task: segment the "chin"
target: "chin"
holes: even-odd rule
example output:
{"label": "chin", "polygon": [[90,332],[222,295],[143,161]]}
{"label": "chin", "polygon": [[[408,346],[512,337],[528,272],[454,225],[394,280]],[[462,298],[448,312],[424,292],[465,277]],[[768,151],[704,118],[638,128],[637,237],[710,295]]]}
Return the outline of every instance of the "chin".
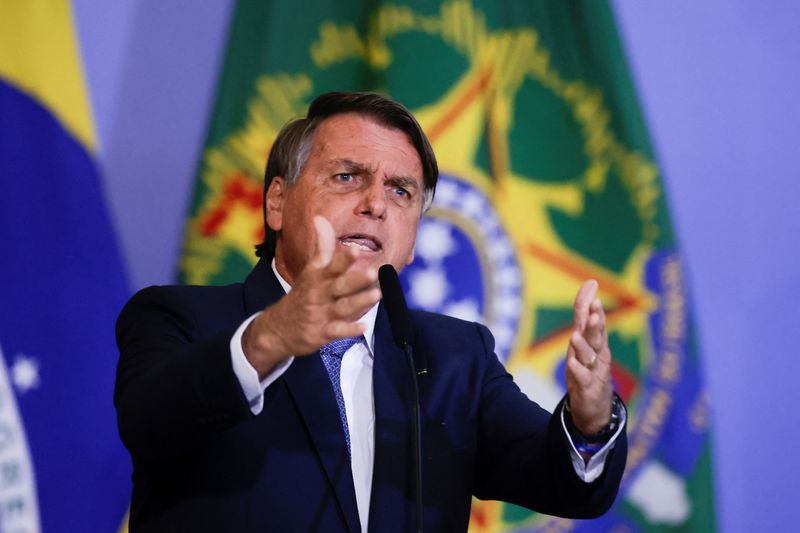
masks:
{"label": "chin", "polygon": [[376,270],[385,263],[384,259],[378,255],[373,253],[362,252],[356,260],[354,264],[354,267],[361,270],[371,267],[375,268]]}

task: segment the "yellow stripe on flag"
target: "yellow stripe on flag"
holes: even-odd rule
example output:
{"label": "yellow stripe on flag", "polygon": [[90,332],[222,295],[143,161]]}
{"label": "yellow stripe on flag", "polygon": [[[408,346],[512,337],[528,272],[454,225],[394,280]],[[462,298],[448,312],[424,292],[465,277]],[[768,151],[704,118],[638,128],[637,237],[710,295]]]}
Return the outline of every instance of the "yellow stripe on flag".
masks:
{"label": "yellow stripe on flag", "polygon": [[83,144],[92,153],[96,143],[92,117],[82,73],[82,68],[70,6],[68,0],[11,0],[0,2],[0,76],[13,85],[36,98],[58,118],[67,130]]}

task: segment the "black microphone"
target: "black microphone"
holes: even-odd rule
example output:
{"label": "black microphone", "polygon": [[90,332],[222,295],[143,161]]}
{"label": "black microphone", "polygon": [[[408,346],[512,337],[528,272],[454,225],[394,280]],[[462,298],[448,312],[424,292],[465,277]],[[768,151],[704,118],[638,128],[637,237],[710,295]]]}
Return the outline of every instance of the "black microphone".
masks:
{"label": "black microphone", "polygon": [[393,266],[388,263],[380,267],[378,275],[384,302],[389,319],[394,340],[397,345],[402,348],[407,344],[411,344],[412,330],[409,313],[400,282],[397,274]]}
{"label": "black microphone", "polygon": [[411,342],[413,335],[410,317],[400,282],[397,273],[392,265],[387,264],[380,267],[378,275],[384,303],[387,313],[394,341],[406,354],[411,376],[413,387],[412,418],[412,428],[414,443],[415,488],[416,496],[416,532],[421,533],[423,521],[422,473],[422,449],[420,403],[417,375],[427,373],[426,364],[422,363],[420,371],[416,370]]}
{"label": "black microphone", "polygon": [[388,316],[394,340],[399,347],[403,348],[407,345],[411,345],[411,340],[413,336],[413,332],[406,302],[402,288],[397,274],[393,266],[388,263],[380,267],[378,275],[384,303]]}
{"label": "black microphone", "polygon": [[[394,340],[397,346],[405,350],[405,346],[412,347],[413,330],[405,298],[397,273],[392,265],[386,264],[379,268],[379,281]],[[419,352],[415,361],[419,367],[416,372],[419,376],[428,373],[427,362],[423,352]]]}

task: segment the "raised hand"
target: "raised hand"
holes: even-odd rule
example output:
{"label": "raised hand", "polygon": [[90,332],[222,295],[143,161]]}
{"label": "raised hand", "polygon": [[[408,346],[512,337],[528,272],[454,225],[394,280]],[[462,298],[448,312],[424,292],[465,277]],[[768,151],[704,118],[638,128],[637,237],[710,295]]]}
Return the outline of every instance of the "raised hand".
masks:
{"label": "raised hand", "polygon": [[317,237],[315,254],[302,271],[295,278],[291,291],[276,303],[268,308],[247,326],[242,341],[245,355],[262,378],[280,362],[293,355],[298,356],[311,354],[332,339],[361,335],[364,331],[363,326],[355,322],[382,298],[377,284],[377,272],[373,268],[363,269],[353,268],[360,252],[356,248],[341,247],[337,250],[334,230],[325,218],[317,216],[314,221]]}
{"label": "raised hand", "polygon": [[612,400],[611,365],[612,361],[605,324],[605,314],[600,301],[597,297],[598,283],[592,279],[582,285],[576,297],[574,305],[574,325],[567,352],[566,371],[566,381],[572,419],[576,427],[585,435],[596,435],[610,421]]}

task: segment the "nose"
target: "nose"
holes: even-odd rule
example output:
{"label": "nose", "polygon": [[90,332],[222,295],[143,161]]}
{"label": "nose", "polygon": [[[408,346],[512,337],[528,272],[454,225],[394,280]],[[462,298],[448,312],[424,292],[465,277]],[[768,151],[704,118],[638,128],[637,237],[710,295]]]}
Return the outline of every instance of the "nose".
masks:
{"label": "nose", "polygon": [[374,180],[371,184],[363,190],[361,200],[358,206],[358,213],[372,218],[383,219],[386,212],[386,201],[383,183],[379,180]]}

